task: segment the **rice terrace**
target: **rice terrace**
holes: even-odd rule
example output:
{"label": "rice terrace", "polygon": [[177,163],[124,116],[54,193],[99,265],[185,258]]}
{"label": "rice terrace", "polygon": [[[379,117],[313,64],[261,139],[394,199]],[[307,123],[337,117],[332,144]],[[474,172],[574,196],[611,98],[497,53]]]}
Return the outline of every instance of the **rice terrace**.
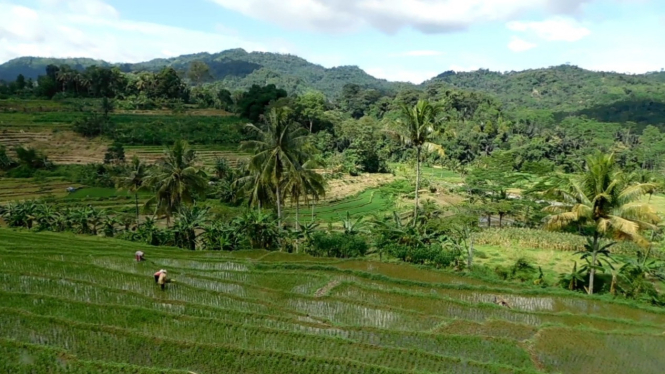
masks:
{"label": "rice terrace", "polygon": [[[308,56],[348,53],[379,76],[391,76],[395,81],[375,77],[356,66],[325,67],[291,54],[229,50],[177,55],[221,44],[242,43],[243,34],[211,20],[223,12],[250,36],[261,34],[259,9],[297,29],[306,24],[326,29],[336,22],[331,12],[354,2],[284,1],[275,7],[266,0],[219,1],[179,8],[178,20],[190,16],[213,33],[151,23],[164,17],[125,19],[135,5],[118,10],[103,1],[56,1],[17,6],[10,0],[0,10],[11,21],[6,31],[0,26],[0,374],[156,373],[475,374],[548,373],[575,374],[662,374],[665,370],[665,71],[659,70],[624,73],[590,70],[570,64],[534,69],[542,64],[530,50],[549,61],[554,40],[563,46],[612,33],[581,19],[601,6],[599,1],[574,10],[571,2],[547,21],[511,19],[534,16],[526,10],[546,7],[544,1],[523,9],[508,1],[490,40],[514,33],[505,55],[483,46],[504,66],[516,66],[521,71],[447,71],[440,66],[474,66],[485,62],[466,38],[445,51],[412,49],[422,37],[437,45],[488,29],[448,21],[442,14],[475,20],[453,1],[375,2],[345,18],[344,30],[355,22],[382,32],[367,40],[359,29],[350,33],[364,41],[361,47],[336,48],[329,34],[317,34]],[[631,13],[606,2],[612,17],[632,17],[639,11],[660,15],[652,1],[630,3]],[[291,44],[292,33],[281,34],[276,23],[269,45]],[[484,15],[497,11],[480,0],[472,7]],[[418,71],[396,71],[396,62],[413,64]],[[299,22],[283,18],[287,7],[295,9]],[[71,52],[116,62],[87,58],[59,58]],[[425,81],[433,60],[441,73]],[[19,51],[39,52],[47,57],[20,56]],[[399,28],[412,27],[406,44]],[[410,8],[428,11],[413,18]],[[137,63],[140,55],[156,59]]]}

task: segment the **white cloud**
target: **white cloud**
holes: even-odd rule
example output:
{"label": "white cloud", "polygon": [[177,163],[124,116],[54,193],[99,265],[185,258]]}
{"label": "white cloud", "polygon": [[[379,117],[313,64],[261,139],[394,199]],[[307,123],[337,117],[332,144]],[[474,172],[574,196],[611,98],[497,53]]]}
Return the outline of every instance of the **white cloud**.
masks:
{"label": "white cloud", "polygon": [[644,42],[636,41],[631,44],[618,42],[614,49],[608,50],[593,51],[585,50],[578,50],[573,53],[581,67],[593,70],[602,71],[611,71],[621,73],[640,74],[648,72],[659,71],[665,67],[665,51],[661,49],[655,49],[646,41]]}
{"label": "white cloud", "polygon": [[576,14],[584,4],[595,0],[241,0],[211,0],[222,6],[254,18],[276,23],[289,28],[300,28],[328,32],[341,32],[352,31],[365,26],[369,26],[387,33],[393,33],[402,28],[411,27],[425,33],[442,33],[463,30],[473,24],[497,21],[508,21],[516,19],[525,12],[539,11],[549,15]]}
{"label": "white cloud", "polygon": [[[0,3],[0,63],[13,58],[23,56],[72,57],[88,57],[115,62],[137,62],[159,57],[170,57],[182,54],[202,52],[218,52],[225,49],[241,47],[251,51],[266,49],[263,45],[244,39],[238,35],[198,31],[146,22],[141,22],[126,20],[111,6],[99,0],[42,0],[37,7],[32,8],[10,3]],[[271,49],[281,49],[278,44]]]}
{"label": "white cloud", "polygon": [[414,51],[409,51],[397,54],[394,56],[403,57],[426,57],[439,56],[443,55],[443,52],[434,50],[412,50]]}
{"label": "white cloud", "polygon": [[426,80],[430,79],[441,72],[417,70],[411,70],[399,68],[388,68],[374,67],[363,69],[369,74],[377,78],[387,79],[391,81],[408,82],[419,84]]}
{"label": "white cloud", "polygon": [[508,29],[519,32],[532,32],[542,39],[549,41],[563,41],[572,42],[580,40],[592,32],[572,19],[558,17],[539,22],[530,22],[514,21],[507,24]]}
{"label": "white cloud", "polygon": [[525,40],[515,37],[514,36],[508,46],[509,49],[515,52],[523,52],[534,48],[537,47],[537,44],[525,41]]}

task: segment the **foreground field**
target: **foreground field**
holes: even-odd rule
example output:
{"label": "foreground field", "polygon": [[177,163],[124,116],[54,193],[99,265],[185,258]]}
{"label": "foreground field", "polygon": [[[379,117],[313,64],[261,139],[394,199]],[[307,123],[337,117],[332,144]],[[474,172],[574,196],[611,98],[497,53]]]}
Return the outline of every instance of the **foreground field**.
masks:
{"label": "foreground field", "polygon": [[[259,251],[228,253],[192,252],[167,248],[147,247],[127,242],[61,234],[0,230],[0,371],[11,373],[61,372],[76,373],[102,372],[115,373],[286,373],[524,373],[547,372],[580,373],[661,373],[665,363],[664,313],[586,297],[508,284],[490,284],[480,280],[408,266],[365,261],[342,261]],[[153,282],[152,273],[161,268],[167,269],[173,281],[163,293]],[[135,263],[131,257],[137,248],[146,251],[147,263]],[[509,302],[511,309],[492,304],[496,296]]]}

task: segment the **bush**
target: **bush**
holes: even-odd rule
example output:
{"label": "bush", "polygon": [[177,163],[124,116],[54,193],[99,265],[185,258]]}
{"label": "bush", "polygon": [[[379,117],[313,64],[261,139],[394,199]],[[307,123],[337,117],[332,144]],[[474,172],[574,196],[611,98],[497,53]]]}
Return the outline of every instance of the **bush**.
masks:
{"label": "bush", "polygon": [[454,263],[457,257],[459,257],[459,251],[446,249],[438,244],[427,245],[409,246],[394,243],[388,245],[386,249],[391,255],[403,261],[423,265],[433,265],[437,267],[447,267]]}
{"label": "bush", "polygon": [[364,256],[368,250],[368,244],[361,236],[338,233],[332,233],[318,232],[313,235],[310,248],[308,252],[312,255],[317,256],[323,256],[341,258],[351,258]]}
{"label": "bush", "polygon": [[26,165],[21,165],[8,171],[7,170],[6,176],[10,178],[29,178],[33,177],[33,176],[36,171],[36,169],[31,168]]}
{"label": "bush", "polygon": [[107,117],[98,115],[93,113],[92,115],[77,120],[72,123],[72,130],[86,137],[92,137],[104,135],[112,135],[115,130],[115,124]]}

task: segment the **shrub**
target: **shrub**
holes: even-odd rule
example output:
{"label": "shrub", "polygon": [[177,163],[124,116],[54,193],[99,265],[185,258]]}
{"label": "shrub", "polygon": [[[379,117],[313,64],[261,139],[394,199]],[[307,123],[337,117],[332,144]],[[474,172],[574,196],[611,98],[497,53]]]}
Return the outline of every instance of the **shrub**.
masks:
{"label": "shrub", "polygon": [[324,256],[342,258],[350,258],[363,256],[367,253],[368,245],[364,238],[358,235],[352,235],[340,233],[335,233],[317,232],[312,237],[311,246],[308,252],[315,256]]}
{"label": "shrub", "polygon": [[459,251],[446,249],[439,244],[409,246],[395,243],[387,244],[386,250],[393,256],[403,261],[423,265],[433,265],[437,267],[447,267],[454,263],[456,258],[459,257]]}
{"label": "shrub", "polygon": [[98,115],[94,113],[93,114],[73,122],[72,126],[72,130],[86,137],[93,137],[103,135],[112,135],[115,130],[115,124],[107,117]]}

